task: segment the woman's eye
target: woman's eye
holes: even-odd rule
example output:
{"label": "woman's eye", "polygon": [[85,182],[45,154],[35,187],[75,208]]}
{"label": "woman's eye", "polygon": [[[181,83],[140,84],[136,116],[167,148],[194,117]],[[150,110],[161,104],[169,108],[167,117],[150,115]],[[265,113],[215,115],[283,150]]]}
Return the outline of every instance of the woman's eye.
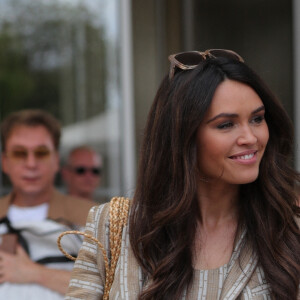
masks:
{"label": "woman's eye", "polygon": [[226,123],[222,123],[217,126],[218,129],[227,129],[233,127],[233,123],[231,122],[224,122]]}
{"label": "woman's eye", "polygon": [[264,116],[256,116],[252,119],[252,123],[257,123],[257,124],[261,123],[264,119]]}

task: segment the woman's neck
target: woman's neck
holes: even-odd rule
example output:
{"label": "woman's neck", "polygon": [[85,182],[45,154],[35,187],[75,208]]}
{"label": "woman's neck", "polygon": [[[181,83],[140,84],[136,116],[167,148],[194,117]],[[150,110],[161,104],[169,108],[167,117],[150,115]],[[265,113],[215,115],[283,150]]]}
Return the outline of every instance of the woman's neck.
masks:
{"label": "woman's neck", "polygon": [[198,199],[200,214],[200,219],[198,224],[194,242],[194,246],[193,265],[195,269],[212,269],[217,268],[227,263],[230,259],[233,250],[237,227],[238,227],[238,208],[239,186],[233,185],[221,186],[205,183],[205,185],[200,184],[198,191]]}
{"label": "woman's neck", "polygon": [[198,189],[198,203],[200,211],[200,221],[203,226],[217,226],[229,222],[227,221],[237,220],[237,212],[239,193],[239,185],[233,185],[219,186],[212,184],[206,183],[200,185]]}

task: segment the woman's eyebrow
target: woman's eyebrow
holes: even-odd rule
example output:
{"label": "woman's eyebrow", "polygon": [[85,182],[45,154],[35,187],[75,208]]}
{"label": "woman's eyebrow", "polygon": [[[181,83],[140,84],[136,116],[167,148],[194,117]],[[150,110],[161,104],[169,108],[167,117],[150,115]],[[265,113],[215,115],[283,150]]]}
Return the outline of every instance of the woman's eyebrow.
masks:
{"label": "woman's eyebrow", "polygon": [[206,122],[207,124],[219,118],[225,117],[230,118],[234,118],[238,117],[238,114],[228,113],[221,113],[219,114],[214,117],[210,119]]}
{"label": "woman's eyebrow", "polygon": [[[221,113],[212,118],[207,121],[206,124],[207,124],[219,118],[225,117],[230,118],[237,118],[238,116],[238,114],[232,113]],[[263,105],[259,107],[250,113],[252,114],[250,115],[253,115],[261,111],[264,111],[265,109],[264,105]]]}
{"label": "woman's eyebrow", "polygon": [[252,115],[257,113],[261,111],[265,111],[265,108],[263,104],[262,106],[261,106],[253,111],[252,114]]}

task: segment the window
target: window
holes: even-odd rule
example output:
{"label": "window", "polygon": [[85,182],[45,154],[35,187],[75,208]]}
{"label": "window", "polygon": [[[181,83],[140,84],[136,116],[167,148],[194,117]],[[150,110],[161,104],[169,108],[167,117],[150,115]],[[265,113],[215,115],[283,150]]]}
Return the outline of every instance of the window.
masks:
{"label": "window", "polygon": [[[121,150],[125,139],[121,138],[123,129],[122,118],[122,81],[120,69],[120,45],[121,35],[119,22],[121,10],[119,0],[43,0],[39,1],[21,0],[1,0],[0,5],[0,88],[1,92],[0,109],[0,121],[9,113],[16,110],[27,108],[41,108],[50,112],[63,123],[63,131],[61,153],[63,157],[72,147],[82,144],[87,144],[92,146],[101,153],[104,159],[104,167],[103,182],[98,192],[99,196],[108,198],[122,193],[122,162],[124,158]],[[2,179],[0,184],[9,189],[6,179]],[[62,184],[58,178],[58,185]]]}

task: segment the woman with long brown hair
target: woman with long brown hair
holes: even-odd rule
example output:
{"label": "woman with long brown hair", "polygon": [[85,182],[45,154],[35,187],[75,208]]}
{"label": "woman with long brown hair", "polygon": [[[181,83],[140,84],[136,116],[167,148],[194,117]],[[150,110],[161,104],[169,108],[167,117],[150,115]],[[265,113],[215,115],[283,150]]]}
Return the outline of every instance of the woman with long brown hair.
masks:
{"label": "woman with long brown hair", "polygon": [[[300,176],[291,167],[291,158],[293,146],[293,132],[291,122],[281,105],[262,81],[244,62],[238,54],[229,50],[214,49],[203,52],[192,51],[169,56],[171,65],[169,75],[165,77],[158,91],[148,117],[141,151],[137,187],[131,206],[128,226],[124,226],[121,253],[110,293],[110,299],[261,299],[296,300],[299,295],[300,261],[299,210],[295,188]],[[87,240],[76,262],[66,299],[100,299],[102,294],[105,278],[104,265],[102,256]],[[101,241],[109,252],[108,205],[93,208],[88,216],[87,230]],[[79,280],[85,284],[78,285]]]}

